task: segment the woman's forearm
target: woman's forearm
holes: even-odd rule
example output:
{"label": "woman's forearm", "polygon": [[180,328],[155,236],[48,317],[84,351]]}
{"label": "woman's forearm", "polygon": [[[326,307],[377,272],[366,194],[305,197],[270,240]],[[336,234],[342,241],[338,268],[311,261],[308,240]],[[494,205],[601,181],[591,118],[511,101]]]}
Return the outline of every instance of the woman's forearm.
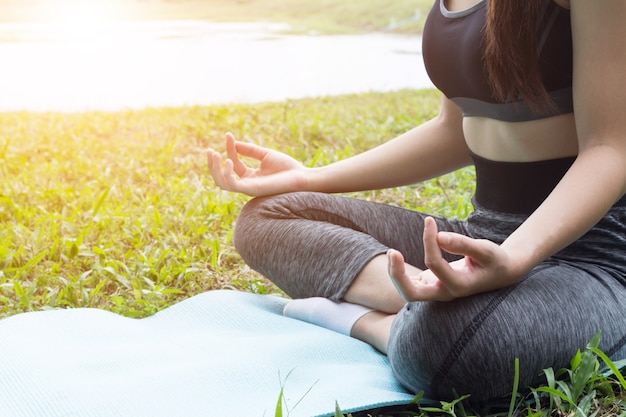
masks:
{"label": "woman's forearm", "polygon": [[584,234],[597,223],[610,208],[626,192],[626,158],[610,146],[597,146],[582,152],[563,179],[544,202],[502,245],[510,254],[520,277],[540,262],[562,249]]}
{"label": "woman's forearm", "polygon": [[623,76],[617,69],[626,66],[626,55],[619,43],[626,33],[626,29],[623,24],[626,8],[622,2],[607,2],[597,3],[584,0],[571,0],[571,9],[574,55],[574,106],[579,153],[577,159],[562,180],[542,205],[502,246],[513,253],[520,269],[528,270],[536,264],[569,244],[593,227],[626,190],[626,125],[623,114],[626,104],[626,88],[622,82]]}
{"label": "woman's forearm", "polygon": [[411,184],[449,172],[471,163],[469,153],[463,137],[461,123],[452,122],[442,115],[417,127],[390,141],[356,156],[322,167],[310,169],[306,177],[306,184],[302,186],[310,191],[333,192],[348,192],[387,188]]}

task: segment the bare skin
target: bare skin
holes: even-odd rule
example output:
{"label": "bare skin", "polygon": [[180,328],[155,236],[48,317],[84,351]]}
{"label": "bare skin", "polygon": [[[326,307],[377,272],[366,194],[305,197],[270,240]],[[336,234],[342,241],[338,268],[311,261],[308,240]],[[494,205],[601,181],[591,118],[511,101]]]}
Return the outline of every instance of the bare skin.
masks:
{"label": "bare skin", "polygon": [[[369,262],[354,281],[344,298],[348,302],[364,305],[377,310],[361,317],[354,325],[351,331],[351,336],[368,343],[383,353],[387,354],[387,346],[390,334],[391,326],[396,314],[407,302],[403,299],[389,275],[389,261],[387,255],[381,255],[376,257]],[[406,268],[412,276],[422,271],[406,263]],[[389,278],[381,280],[381,277]]]}
{"label": "bare skin", "polygon": [[350,336],[365,342],[369,344],[381,352],[387,355],[387,348],[392,324],[396,314],[392,315],[376,311],[367,314],[357,321],[352,328]]}
{"label": "bare skin", "polygon": [[[372,260],[356,278],[345,296],[345,301],[366,305],[377,310],[362,317],[353,327],[352,335],[385,352],[394,315],[408,301],[449,300],[508,286],[518,281],[537,264],[580,237],[593,226],[626,191],[626,86],[622,81],[622,69],[626,67],[626,54],[620,40],[626,38],[626,4],[622,2],[590,2],[586,0],[556,0],[559,5],[570,8],[574,54],[574,114],[527,122],[512,123],[482,118],[463,118],[455,104],[444,98],[437,117],[374,149],[325,167],[307,168],[286,154],[235,140],[229,133],[226,138],[227,158],[224,162],[219,152],[208,150],[209,169],[217,185],[223,189],[255,196],[297,191],[315,191],[335,193],[378,189],[416,183],[470,164],[467,149],[485,158],[498,161],[536,161],[576,155],[573,165],[541,206],[501,245],[452,233],[438,232],[433,219],[427,219],[424,232],[426,270],[422,271],[405,263],[402,253],[393,250]],[[461,11],[475,4],[477,0],[444,0],[449,11]],[[462,256],[460,260],[448,263],[441,256],[442,250]],[[259,160],[259,168],[248,168],[239,155]]]}

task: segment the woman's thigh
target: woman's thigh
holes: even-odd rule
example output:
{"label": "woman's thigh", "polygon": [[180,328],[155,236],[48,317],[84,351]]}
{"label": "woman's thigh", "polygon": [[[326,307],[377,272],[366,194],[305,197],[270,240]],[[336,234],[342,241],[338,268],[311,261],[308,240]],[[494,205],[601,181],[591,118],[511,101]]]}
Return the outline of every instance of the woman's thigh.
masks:
{"label": "woman's thigh", "polygon": [[596,332],[602,331],[601,349],[613,358],[626,358],[626,288],[618,282],[613,272],[591,265],[548,261],[536,268],[520,283],[500,290],[447,302],[410,303],[398,314],[392,330],[388,353],[394,371],[401,382],[412,391],[423,391],[432,398],[453,398],[453,390],[460,395],[471,394],[471,400],[477,403],[485,402],[510,395],[513,386],[515,358],[520,359],[520,387],[536,386],[543,381],[543,369],[551,367],[556,370],[566,367],[578,348],[582,350]]}
{"label": "woman's thigh", "polygon": [[[403,252],[408,263],[423,268],[422,232],[425,214],[393,206],[334,195],[304,192],[252,199],[243,209],[236,223],[234,240],[238,251],[249,266],[266,276],[292,297],[324,296],[336,300],[341,299],[356,276],[371,259],[393,248]],[[464,233],[464,222],[436,218],[441,229]]]}

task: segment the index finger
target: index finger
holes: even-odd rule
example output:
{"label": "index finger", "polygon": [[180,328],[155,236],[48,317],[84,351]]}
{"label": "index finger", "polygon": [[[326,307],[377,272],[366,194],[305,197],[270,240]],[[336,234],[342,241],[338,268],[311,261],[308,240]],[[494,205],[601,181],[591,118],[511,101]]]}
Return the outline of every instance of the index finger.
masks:
{"label": "index finger", "polygon": [[475,263],[481,264],[485,264],[494,258],[494,250],[496,245],[492,242],[482,239],[473,239],[467,236],[448,232],[443,232],[438,235],[439,246],[449,253],[470,257]]}

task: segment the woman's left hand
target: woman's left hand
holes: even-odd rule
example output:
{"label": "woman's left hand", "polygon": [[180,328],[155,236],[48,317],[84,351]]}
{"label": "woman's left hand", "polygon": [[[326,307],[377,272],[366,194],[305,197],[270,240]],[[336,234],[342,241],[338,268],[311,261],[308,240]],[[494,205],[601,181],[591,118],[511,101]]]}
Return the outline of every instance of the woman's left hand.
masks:
{"label": "woman's left hand", "polygon": [[[521,279],[521,274],[514,272],[513,263],[508,253],[498,245],[490,241],[473,239],[463,235],[447,232],[438,232],[434,219],[429,217],[425,220],[424,237],[425,263],[428,269],[415,276],[409,276],[406,271],[403,257],[401,253],[393,249],[388,252],[389,274],[402,297],[408,301],[445,301],[505,287],[514,283]],[[453,254],[462,255],[464,258],[448,263],[442,256],[441,249]]]}

